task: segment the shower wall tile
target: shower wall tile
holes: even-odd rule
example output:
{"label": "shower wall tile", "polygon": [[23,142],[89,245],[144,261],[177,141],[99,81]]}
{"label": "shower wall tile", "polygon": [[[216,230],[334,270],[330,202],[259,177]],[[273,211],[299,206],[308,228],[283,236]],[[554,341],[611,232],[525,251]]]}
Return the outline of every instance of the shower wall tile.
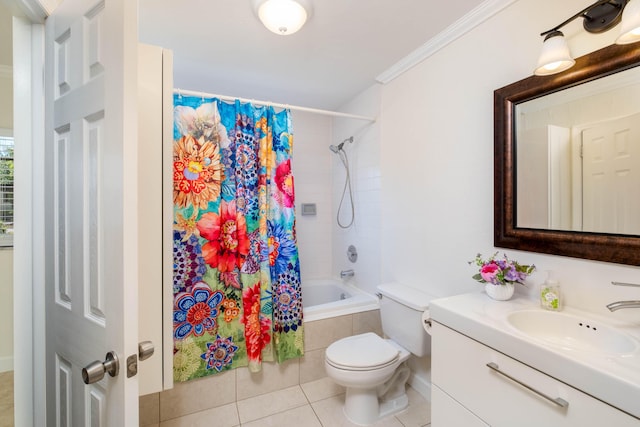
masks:
{"label": "shower wall tile", "polygon": [[306,350],[304,357],[300,359],[300,383],[304,383],[320,379],[327,375],[325,370],[324,361],[325,348],[314,350]]}
{"label": "shower wall tile", "polygon": [[337,340],[352,335],[353,330],[352,315],[342,316],[305,323],[305,351],[324,349]]}
{"label": "shower wall tile", "polygon": [[[381,268],[383,264],[381,256],[381,227],[380,205],[381,183],[380,122],[363,124],[357,121],[338,118],[333,121],[334,141],[353,134],[355,142],[349,146],[349,156],[356,214],[354,226],[347,230],[343,230],[333,225],[333,259],[332,266],[334,273],[346,268],[353,268],[356,272],[356,286],[374,295],[377,286],[381,283]],[[341,107],[340,111],[380,117],[381,87],[374,86],[359,95],[347,104]],[[344,180],[343,166],[339,162],[333,162],[334,169],[332,191],[334,210],[334,216],[337,209]],[[347,246],[353,244],[359,251],[358,261],[351,265],[345,258],[343,254]]]}
{"label": "shower wall tile", "polygon": [[[332,240],[331,231],[332,221],[331,216],[330,198],[321,199],[319,195],[317,196],[312,196],[305,198],[298,195],[296,226],[299,251],[301,273],[303,281],[312,278],[326,278],[330,277],[331,267],[331,250]],[[317,216],[303,216],[299,214],[300,207],[302,202],[311,202],[316,203],[317,211]]]}
{"label": "shower wall tile", "polygon": [[299,362],[296,358],[280,364],[269,362],[262,363],[262,371],[255,373],[251,373],[248,369],[244,368],[237,369],[237,393],[236,397],[238,401],[263,394],[300,384],[299,383]]}
{"label": "shower wall tile", "polygon": [[[295,137],[292,162],[296,195],[296,227],[301,267],[302,280],[331,277],[332,228],[333,224],[331,179],[332,175],[331,166],[332,154],[328,148],[331,143],[331,118],[300,112],[293,112],[294,133]],[[301,203],[315,203],[317,208],[317,214],[313,216],[301,216],[300,211]]]}
{"label": "shower wall tile", "polygon": [[160,393],[160,420],[163,421],[200,411],[228,404],[236,401],[236,374],[237,370],[233,370],[224,373],[181,383],[174,383],[174,388]]}

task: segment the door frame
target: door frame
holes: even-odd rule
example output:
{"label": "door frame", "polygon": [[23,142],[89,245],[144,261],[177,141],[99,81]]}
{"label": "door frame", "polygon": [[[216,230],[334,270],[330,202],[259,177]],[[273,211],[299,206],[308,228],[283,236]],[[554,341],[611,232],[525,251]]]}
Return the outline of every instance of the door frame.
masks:
{"label": "door frame", "polygon": [[[44,68],[44,19],[49,15],[45,7],[39,0],[9,0],[8,4],[13,13],[14,79],[14,106],[15,176],[16,197],[14,201],[15,222],[14,257],[13,301],[14,311],[14,415],[15,425],[33,426],[46,424],[45,363],[45,352],[35,351],[37,346],[45,344],[44,285],[44,271],[36,263],[44,257],[43,235],[44,231],[44,88],[42,76]],[[17,51],[30,54],[16,55]]]}

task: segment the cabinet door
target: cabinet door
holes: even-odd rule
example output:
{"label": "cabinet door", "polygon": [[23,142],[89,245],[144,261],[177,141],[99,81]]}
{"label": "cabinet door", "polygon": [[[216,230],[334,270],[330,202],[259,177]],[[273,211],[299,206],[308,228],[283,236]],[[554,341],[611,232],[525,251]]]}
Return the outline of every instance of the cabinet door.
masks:
{"label": "cabinet door", "polygon": [[[450,329],[434,321],[432,331],[432,381],[446,393],[480,418],[493,427],[544,427],[578,426],[582,427],[607,425],[618,427],[640,427],[640,420],[551,377]],[[564,407],[545,398],[543,394],[553,399],[560,398],[569,404]],[[489,363],[514,379],[510,379],[487,366]],[[525,387],[514,380],[520,381]]]}
{"label": "cabinet door", "polygon": [[431,399],[432,409],[431,426],[434,427],[490,427],[468,410],[461,405],[448,395],[442,391],[439,387],[434,385],[431,391]]}

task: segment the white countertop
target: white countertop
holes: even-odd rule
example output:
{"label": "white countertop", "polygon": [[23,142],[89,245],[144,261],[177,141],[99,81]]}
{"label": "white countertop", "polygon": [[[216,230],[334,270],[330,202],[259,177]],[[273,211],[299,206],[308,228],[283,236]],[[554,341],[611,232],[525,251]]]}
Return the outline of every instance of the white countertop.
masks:
{"label": "white countertop", "polygon": [[508,301],[493,301],[483,291],[433,300],[430,304],[430,313],[432,320],[444,325],[534,368],[636,417],[640,419],[640,322],[632,323],[613,320],[596,314],[565,307],[563,311],[569,314],[585,317],[615,328],[627,334],[638,342],[638,350],[622,355],[584,352],[547,344],[530,337],[511,326],[506,319],[508,314],[520,310],[540,309],[538,303],[524,297],[516,296]]}

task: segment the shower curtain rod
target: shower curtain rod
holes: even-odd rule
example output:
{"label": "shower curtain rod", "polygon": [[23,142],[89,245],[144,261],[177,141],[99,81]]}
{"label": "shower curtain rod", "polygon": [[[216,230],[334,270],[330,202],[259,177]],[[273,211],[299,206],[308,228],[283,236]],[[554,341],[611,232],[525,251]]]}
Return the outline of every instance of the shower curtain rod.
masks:
{"label": "shower curtain rod", "polygon": [[180,95],[213,98],[229,101],[235,101],[236,99],[244,103],[252,103],[261,105],[313,113],[360,120],[375,122],[377,118],[326,110],[318,109],[300,106],[263,101],[253,99],[241,98],[223,95],[212,94],[203,92],[178,89],[174,89],[174,93]]}

